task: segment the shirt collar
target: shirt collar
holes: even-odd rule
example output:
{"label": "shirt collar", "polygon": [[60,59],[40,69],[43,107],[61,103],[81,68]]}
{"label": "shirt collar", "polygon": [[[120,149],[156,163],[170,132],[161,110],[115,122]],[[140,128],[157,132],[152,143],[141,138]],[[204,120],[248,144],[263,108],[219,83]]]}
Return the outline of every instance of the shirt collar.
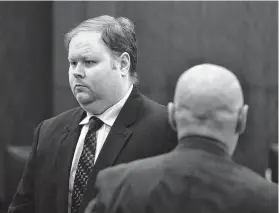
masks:
{"label": "shirt collar", "polygon": [[[99,115],[96,115],[96,117],[103,121],[105,124],[111,127],[114,123],[116,119],[122,108],[123,107],[132,91],[133,87],[133,85],[131,85],[129,89],[123,98],[120,99],[117,103],[106,110],[106,111]],[[88,124],[91,117],[95,115],[89,114],[87,111],[87,116],[78,124],[80,125],[84,125]]]}

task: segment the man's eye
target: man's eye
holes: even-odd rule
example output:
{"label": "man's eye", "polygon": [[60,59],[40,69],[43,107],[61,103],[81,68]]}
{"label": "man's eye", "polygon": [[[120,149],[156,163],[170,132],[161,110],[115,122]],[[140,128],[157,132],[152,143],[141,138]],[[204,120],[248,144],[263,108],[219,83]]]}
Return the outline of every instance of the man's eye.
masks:
{"label": "man's eye", "polygon": [[96,61],[89,60],[86,60],[83,62],[87,65],[92,65],[96,63]]}
{"label": "man's eye", "polygon": [[76,66],[77,64],[77,62],[73,61],[71,61],[69,62],[71,66]]}

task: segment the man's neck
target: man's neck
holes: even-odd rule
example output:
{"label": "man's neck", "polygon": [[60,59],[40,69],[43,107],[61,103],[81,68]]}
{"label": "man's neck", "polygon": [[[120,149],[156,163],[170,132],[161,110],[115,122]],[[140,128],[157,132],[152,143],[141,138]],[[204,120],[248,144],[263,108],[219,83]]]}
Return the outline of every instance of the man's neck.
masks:
{"label": "man's neck", "polygon": [[126,101],[130,94],[133,88],[133,87],[132,83],[131,86],[124,92],[126,93],[120,93],[122,94],[117,97],[120,97],[114,100],[116,101],[107,102],[109,101],[101,100],[97,101],[86,107],[83,107],[83,108],[87,113],[88,114],[92,116],[94,115],[98,115],[99,116],[106,112],[108,110],[115,105],[117,105],[123,99],[127,99],[124,101]]}

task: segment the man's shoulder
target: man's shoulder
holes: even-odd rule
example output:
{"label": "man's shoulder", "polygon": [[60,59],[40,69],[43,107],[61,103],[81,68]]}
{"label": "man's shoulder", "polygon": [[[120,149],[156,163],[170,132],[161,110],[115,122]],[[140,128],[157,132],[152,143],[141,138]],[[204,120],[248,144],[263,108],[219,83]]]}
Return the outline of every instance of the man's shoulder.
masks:
{"label": "man's shoulder", "polygon": [[141,183],[142,181],[150,183],[156,181],[154,180],[163,176],[164,164],[164,160],[168,154],[163,154],[156,156],[152,157],[138,160],[127,163],[120,164],[112,167],[107,168],[99,172],[97,182],[101,182],[107,189],[107,183],[112,184],[116,187],[123,184],[125,185],[127,184],[131,185],[135,184],[136,185]]}
{"label": "man's shoulder", "polygon": [[81,113],[82,111],[83,113],[83,109],[80,107],[75,107],[77,108],[73,108],[60,113],[61,114],[58,114],[44,121],[46,122],[50,122],[62,120],[70,120],[72,116],[74,116]]}
{"label": "man's shoulder", "polygon": [[96,183],[97,191],[99,192],[99,196],[103,203],[107,206],[112,206],[122,204],[128,199],[132,202],[137,203],[144,206],[148,201],[150,196],[154,191],[161,187],[161,183],[169,184],[169,176],[165,173],[170,169],[170,164],[166,163],[166,161],[172,161],[170,153],[168,153],[152,157],[143,159],[124,164],[120,164],[116,166],[105,169],[99,172]]}
{"label": "man's shoulder", "polygon": [[145,94],[140,93],[142,97],[143,103],[143,107],[148,110],[150,110],[156,112],[165,112],[167,111],[167,107],[164,105],[159,103],[154,100],[151,99],[144,95]]}
{"label": "man's shoulder", "polygon": [[254,209],[260,210],[258,211],[261,212],[277,212],[278,204],[278,185],[267,180],[265,178],[251,170],[245,167],[241,166],[240,167],[242,171],[239,171],[240,177],[238,180],[238,182],[242,189],[240,199],[243,195],[243,199],[247,203],[243,205],[245,205],[249,203],[255,207]]}
{"label": "man's shoulder", "polygon": [[101,171],[98,176],[100,176],[100,179],[104,178],[102,177],[107,177],[111,175],[126,175],[132,172],[138,172],[140,173],[146,169],[147,169],[151,168],[153,164],[157,163],[159,161],[164,158],[164,154],[162,155],[157,156],[141,159],[126,163],[122,163],[114,166],[113,167],[109,167]]}
{"label": "man's shoulder", "polygon": [[241,165],[238,165],[237,164],[240,177],[240,179],[245,180],[246,184],[244,185],[246,186],[248,191],[250,190],[262,195],[276,195],[277,193],[277,191],[278,185],[270,181],[269,181],[262,176],[255,172],[249,168],[245,167]]}
{"label": "man's shoulder", "polygon": [[[183,160],[189,162],[194,161],[195,165],[197,165],[197,161],[199,165],[195,167],[203,171],[207,171],[207,173],[211,175],[201,177],[213,178],[217,180],[216,184],[221,187],[225,184],[232,183],[241,191],[253,191],[259,194],[264,191],[258,190],[261,188],[266,188],[274,186],[274,184],[265,179],[265,178],[251,169],[245,166],[234,161],[231,157],[225,156],[221,156],[199,150],[195,150],[193,151],[188,151],[185,159]],[[234,191],[236,189],[228,187],[225,187],[226,189]]]}
{"label": "man's shoulder", "polygon": [[[259,208],[266,208],[264,203],[269,202],[271,206],[278,197],[277,192],[277,188],[276,184],[270,182],[260,175],[248,168],[240,164],[236,163],[231,160],[219,160],[222,159],[218,156],[215,160],[205,159],[205,165],[201,166],[202,170],[207,172],[207,174],[212,174],[209,176],[202,176],[206,182],[212,182],[217,190],[222,193],[222,197],[226,198],[232,202],[238,203],[237,207],[242,208],[250,205]],[[230,187],[233,185],[235,187]]]}
{"label": "man's shoulder", "polygon": [[62,125],[68,123],[66,124],[73,122],[73,118],[81,118],[81,117],[84,112],[82,108],[80,107],[75,107],[77,108],[70,109],[59,114],[43,121],[43,127],[52,125],[54,126],[62,124]]}
{"label": "man's shoulder", "polygon": [[165,127],[168,122],[168,117],[167,108],[166,106],[155,101],[149,98],[142,94],[141,95],[142,99],[142,103],[140,108],[139,109],[138,114],[140,119],[138,119],[146,122],[144,123],[155,125],[159,127]]}

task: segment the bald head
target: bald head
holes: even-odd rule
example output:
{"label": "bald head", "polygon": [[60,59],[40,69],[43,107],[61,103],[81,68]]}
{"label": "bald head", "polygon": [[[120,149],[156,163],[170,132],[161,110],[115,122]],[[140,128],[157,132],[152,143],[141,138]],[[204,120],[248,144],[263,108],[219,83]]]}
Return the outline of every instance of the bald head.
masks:
{"label": "bald head", "polygon": [[[191,134],[198,134],[213,137],[219,140],[223,141],[233,137],[238,139],[238,136],[245,126],[246,120],[245,112],[242,112],[244,102],[242,90],[239,82],[236,76],[232,72],[225,68],[217,65],[209,64],[202,64],[193,67],[185,71],[180,77],[176,86],[173,111],[175,111],[172,122],[176,124],[178,133],[178,138],[181,138]],[[242,118],[243,124],[238,124]],[[237,129],[242,125],[241,131]]]}
{"label": "bald head", "polygon": [[210,64],[201,64],[203,65],[198,65],[191,68],[182,74],[179,79],[176,88],[174,101],[177,106],[186,107],[194,113],[198,115],[205,115],[206,113],[223,110],[232,111],[232,112],[240,108],[243,104],[243,96],[242,92],[241,87],[235,75],[231,72],[225,68],[216,65]]}

